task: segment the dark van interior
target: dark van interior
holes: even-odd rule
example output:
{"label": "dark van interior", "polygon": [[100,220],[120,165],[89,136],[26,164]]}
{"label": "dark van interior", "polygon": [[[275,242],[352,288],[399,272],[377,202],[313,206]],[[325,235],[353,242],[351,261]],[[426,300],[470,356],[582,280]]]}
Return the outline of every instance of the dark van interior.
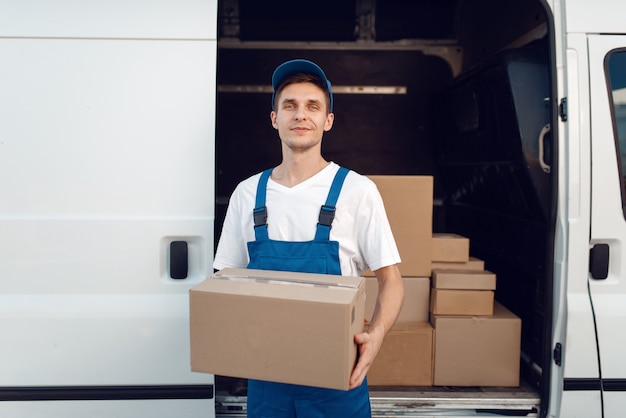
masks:
{"label": "dark van interior", "polygon": [[[553,131],[559,108],[555,98],[553,52],[554,35],[548,8],[541,0],[448,0],[323,0],[295,5],[288,1],[225,0],[219,2],[217,125],[216,130],[216,241],[231,193],[239,181],[280,162],[280,142],[270,123],[271,99],[270,78],[275,67],[287,59],[306,58],[321,65],[334,86],[335,125],[323,139],[323,156],[365,175],[434,175],[434,200],[433,231],[457,233],[471,238],[470,254],[485,261],[485,267],[497,274],[496,298],[522,319],[522,343],[521,370],[523,382],[541,395],[542,402],[547,402],[549,367],[553,354],[551,345],[552,253],[556,188]],[[232,380],[217,378],[218,392],[221,384],[233,388]]]}

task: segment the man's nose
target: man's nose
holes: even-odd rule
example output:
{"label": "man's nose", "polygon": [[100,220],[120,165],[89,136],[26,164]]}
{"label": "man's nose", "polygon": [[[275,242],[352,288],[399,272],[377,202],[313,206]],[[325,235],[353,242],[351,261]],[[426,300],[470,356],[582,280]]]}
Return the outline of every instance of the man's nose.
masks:
{"label": "man's nose", "polygon": [[302,120],[306,118],[306,115],[303,108],[302,107],[298,107],[295,112],[294,117],[297,120]]}

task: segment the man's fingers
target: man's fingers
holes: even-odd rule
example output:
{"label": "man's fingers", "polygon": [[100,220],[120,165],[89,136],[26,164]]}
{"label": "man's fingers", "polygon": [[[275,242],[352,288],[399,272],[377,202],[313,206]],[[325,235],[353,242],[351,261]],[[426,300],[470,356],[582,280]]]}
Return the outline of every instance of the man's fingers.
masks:
{"label": "man's fingers", "polygon": [[366,345],[370,340],[370,335],[367,333],[363,333],[359,334],[355,334],[354,339],[360,354],[359,359],[351,375],[349,383],[350,383],[349,388],[353,389],[360,386],[365,378],[370,363],[369,352]]}
{"label": "man's fingers", "polygon": [[355,334],[354,339],[355,343],[359,345],[363,344],[369,341],[369,334],[367,333],[361,333],[359,334]]}

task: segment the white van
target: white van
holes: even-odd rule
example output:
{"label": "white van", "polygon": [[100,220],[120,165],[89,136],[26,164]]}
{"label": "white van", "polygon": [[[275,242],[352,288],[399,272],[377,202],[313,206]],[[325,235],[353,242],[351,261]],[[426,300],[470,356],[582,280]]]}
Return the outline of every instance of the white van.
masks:
{"label": "white van", "polygon": [[455,232],[470,237],[472,254],[498,275],[496,298],[523,319],[520,388],[370,388],[374,416],[447,416],[622,417],[626,408],[626,281],[626,2],[614,0],[437,0],[326,0],[296,5],[288,1],[220,0],[112,0],[92,2],[64,0],[0,0],[0,377],[0,417],[170,417],[245,416],[245,392],[230,380],[189,371],[188,290],[211,273],[212,256],[229,196],[238,181],[279,161],[280,149],[269,120],[271,71],[286,58],[309,58],[322,66],[334,84],[336,123],[324,140],[324,156],[364,174],[429,174],[435,178],[434,232]]}

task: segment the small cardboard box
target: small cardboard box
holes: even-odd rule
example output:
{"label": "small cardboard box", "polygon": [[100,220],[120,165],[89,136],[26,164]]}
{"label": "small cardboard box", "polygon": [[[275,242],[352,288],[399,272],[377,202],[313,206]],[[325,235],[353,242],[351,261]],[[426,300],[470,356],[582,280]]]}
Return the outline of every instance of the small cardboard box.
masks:
{"label": "small cardboard box", "polygon": [[485,264],[483,260],[470,256],[468,262],[432,262],[432,269],[461,270],[479,270],[481,271],[485,269]]}
{"label": "small cardboard box", "polygon": [[[403,277],[405,293],[402,307],[396,322],[399,324],[404,323],[429,322],[430,277]],[[378,294],[378,280],[374,277],[366,277],[366,284],[365,321],[371,321],[374,311]]]}
{"label": "small cardboard box", "polygon": [[[395,176],[373,175],[369,177],[376,185],[382,197],[394,237],[402,260],[399,266],[401,275],[405,277],[425,277],[430,276],[431,272],[433,201],[433,176]],[[370,269],[363,273],[364,277],[374,275]]]}
{"label": "small cardboard box", "polygon": [[368,373],[368,385],[373,386],[433,386],[433,352],[434,348],[433,329],[431,323],[425,323],[414,323],[396,324],[388,333],[379,352],[374,361]]}
{"label": "small cardboard box", "polygon": [[463,290],[441,289],[431,288],[430,312],[434,315],[492,315],[494,303],[494,292],[490,290]]}
{"label": "small cardboard box", "polygon": [[460,235],[451,233],[436,233],[432,235],[432,262],[469,262],[470,247],[470,243],[469,239]]}
{"label": "small cardboard box", "polygon": [[191,370],[233,377],[258,379],[278,382],[345,390],[349,388],[349,378],[355,364],[357,353],[353,335],[362,332],[364,325],[365,278],[317,274],[238,269],[224,269],[191,289],[190,298]]}
{"label": "small cardboard box", "polygon": [[467,270],[448,270],[434,269],[432,275],[432,287],[439,289],[475,290],[496,290],[496,274],[489,271]]}
{"label": "small cardboard box", "polygon": [[432,316],[431,321],[435,330],[434,381],[435,386],[499,386],[514,387],[519,386],[521,332],[521,319],[496,301],[493,316],[484,317],[476,316]]}

